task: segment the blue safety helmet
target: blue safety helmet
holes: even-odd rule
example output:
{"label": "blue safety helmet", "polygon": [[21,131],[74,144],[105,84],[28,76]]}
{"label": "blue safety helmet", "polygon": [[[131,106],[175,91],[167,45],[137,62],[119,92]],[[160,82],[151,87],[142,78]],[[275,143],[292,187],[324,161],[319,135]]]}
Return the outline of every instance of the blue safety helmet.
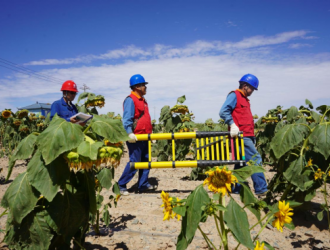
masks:
{"label": "blue safety helmet", "polygon": [[130,79],[130,87],[134,86],[138,84],[145,83],[143,84],[148,84],[148,82],[146,82],[143,76],[139,74],[135,74],[137,75],[133,75]]}
{"label": "blue safety helmet", "polygon": [[250,85],[256,90],[258,90],[259,82],[259,81],[257,77],[251,74],[247,74],[245,75],[241,78],[239,82],[240,84],[242,83],[246,83]]}

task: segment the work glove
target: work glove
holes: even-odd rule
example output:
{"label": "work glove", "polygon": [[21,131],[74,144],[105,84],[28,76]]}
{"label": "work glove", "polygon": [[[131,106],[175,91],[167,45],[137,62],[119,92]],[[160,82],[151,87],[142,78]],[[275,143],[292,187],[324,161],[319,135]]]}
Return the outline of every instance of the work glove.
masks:
{"label": "work glove", "polygon": [[239,129],[235,123],[234,123],[230,125],[230,136],[232,137],[236,137],[238,135]]}
{"label": "work glove", "polygon": [[128,137],[132,139],[128,140],[128,142],[133,143],[135,143],[137,140],[137,138],[134,133],[130,133],[129,132]]}

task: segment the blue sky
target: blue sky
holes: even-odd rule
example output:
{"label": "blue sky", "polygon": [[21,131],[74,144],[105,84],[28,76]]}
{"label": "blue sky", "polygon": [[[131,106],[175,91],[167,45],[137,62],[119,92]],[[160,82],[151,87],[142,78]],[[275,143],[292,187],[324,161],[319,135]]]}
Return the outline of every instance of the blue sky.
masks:
{"label": "blue sky", "polygon": [[[31,1],[1,0],[0,5],[0,96],[2,100],[0,109],[24,106],[37,102],[52,102],[61,97],[59,89],[64,80],[73,79],[79,87],[84,83],[91,87],[93,93],[105,95],[106,105],[100,110],[102,114],[111,111],[122,113],[122,102],[129,92],[128,81],[131,75],[140,73],[150,82],[146,96],[152,111],[152,119],[156,108],[156,119],[164,105],[174,105],[177,97],[185,94],[187,98],[186,103],[195,114],[197,122],[201,122],[208,118],[217,121],[220,108],[228,93],[237,87],[239,78],[246,73],[256,74],[260,81],[260,89],[251,96],[252,112],[261,115],[280,104],[286,108],[292,105],[301,106],[306,98],[310,99],[315,105],[330,104],[330,99],[327,88],[330,77],[330,1],[183,1]],[[9,65],[2,60],[4,59],[53,78],[49,81],[12,71],[4,67]]]}

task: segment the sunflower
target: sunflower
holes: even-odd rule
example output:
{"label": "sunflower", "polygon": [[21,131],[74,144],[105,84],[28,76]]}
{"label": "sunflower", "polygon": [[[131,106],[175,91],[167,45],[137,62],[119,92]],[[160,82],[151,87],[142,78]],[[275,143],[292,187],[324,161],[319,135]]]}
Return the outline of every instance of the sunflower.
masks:
{"label": "sunflower", "polygon": [[[163,210],[164,216],[163,221],[166,220],[170,220],[170,218],[174,218],[176,215],[178,219],[179,220],[181,216],[180,215],[173,212],[173,207],[175,207],[175,205],[173,203],[173,198],[168,196],[170,195],[162,190],[161,197],[163,202],[164,203],[160,206],[165,208]],[[176,197],[176,201],[178,202],[181,200],[177,198]]]}
{"label": "sunflower", "polygon": [[21,120],[17,119],[16,118],[13,122],[14,125],[16,126],[20,126],[22,122]]}
{"label": "sunflower", "polygon": [[12,112],[11,111],[6,109],[7,110],[2,111],[2,117],[5,118],[9,118],[11,116]]}
{"label": "sunflower", "polygon": [[205,174],[209,176],[204,180],[203,185],[208,185],[209,190],[215,193],[222,193],[222,195],[224,195],[228,194],[228,191],[231,192],[231,184],[234,184],[238,182],[237,178],[233,175],[231,171],[227,171],[226,167],[225,166],[222,170],[218,167],[214,170],[210,170],[205,173]]}
{"label": "sunflower", "polygon": [[254,249],[255,250],[264,250],[264,243],[261,244],[261,246],[258,240],[256,246]]}
{"label": "sunflower", "polygon": [[323,174],[326,174],[322,171],[320,170],[322,169],[318,169],[315,173],[314,175],[314,179],[317,180],[318,179],[322,179]]}
{"label": "sunflower", "polygon": [[312,163],[312,159],[310,158],[306,166],[307,167],[309,167],[313,165]]}
{"label": "sunflower", "polygon": [[109,146],[122,147],[123,146],[123,142],[112,143],[108,140],[105,140],[104,143],[105,146]]}
{"label": "sunflower", "polygon": [[289,207],[289,203],[285,204],[285,201],[279,201],[279,205],[278,206],[279,210],[276,214],[275,212],[276,219],[273,221],[272,225],[278,229],[279,231],[283,232],[283,227],[285,223],[290,223],[292,220],[293,219],[289,217],[293,215],[293,213],[289,211],[293,211],[293,209]]}
{"label": "sunflower", "polygon": [[21,119],[28,116],[29,111],[25,109],[21,110],[18,112],[18,118]]}

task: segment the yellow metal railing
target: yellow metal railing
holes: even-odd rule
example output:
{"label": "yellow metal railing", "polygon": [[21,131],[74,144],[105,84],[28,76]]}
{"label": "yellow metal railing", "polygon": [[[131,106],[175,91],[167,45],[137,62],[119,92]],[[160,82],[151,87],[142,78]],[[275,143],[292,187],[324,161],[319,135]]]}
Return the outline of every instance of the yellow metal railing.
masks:
{"label": "yellow metal railing", "polygon": [[[217,166],[227,164],[235,164],[239,163],[241,164],[245,162],[245,156],[243,135],[240,131],[238,137],[230,138],[230,133],[221,131],[205,132],[196,131],[198,132],[163,133],[147,134],[137,134],[136,136],[138,141],[148,141],[149,162],[131,162],[131,168],[135,169],[166,168],[200,167],[213,166]],[[175,152],[175,139],[196,139],[196,160],[184,161],[176,161]],[[151,162],[151,148],[152,140],[172,140],[172,161],[158,162]]]}

